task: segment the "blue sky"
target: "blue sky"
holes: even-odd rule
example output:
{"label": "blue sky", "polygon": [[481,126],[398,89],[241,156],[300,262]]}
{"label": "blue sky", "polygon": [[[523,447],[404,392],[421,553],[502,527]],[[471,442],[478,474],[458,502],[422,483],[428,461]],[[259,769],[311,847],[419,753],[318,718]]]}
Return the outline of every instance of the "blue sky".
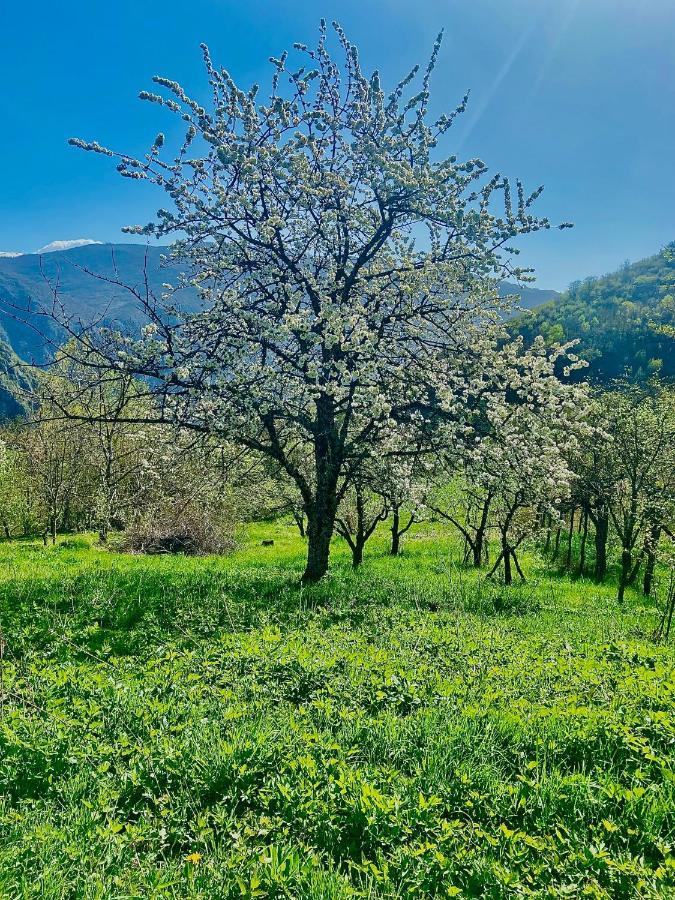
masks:
{"label": "blue sky", "polygon": [[74,134],[132,153],[141,153],[157,132],[170,126],[169,114],[135,99],[139,90],[150,87],[154,73],[176,78],[194,95],[204,95],[205,81],[198,44],[206,40],[217,63],[226,67],[243,86],[269,79],[268,57],[297,41],[312,42],[320,16],[338,19],[359,48],[365,69],[380,68],[385,86],[429,54],[436,32],[444,26],[445,38],[433,85],[435,108],[451,110],[468,87],[472,90],[469,109],[449,137],[447,149],[462,156],[479,155],[494,169],[523,178],[528,186],[546,185],[538,210],[556,220],[573,220],[575,230],[534,236],[523,245],[523,262],[536,266],[539,287],[564,288],[571,279],[609,271],[627,260],[649,255],[675,238],[675,0],[327,0],[321,3],[292,0],[204,0],[149,2],[138,0],[5,3],[0,3],[0,100],[2,184],[0,188],[0,251],[31,251],[54,240],[89,238],[105,241],[123,240],[122,225],[148,220],[164,199],[149,187],[119,178],[110,160],[76,150],[65,143]]}

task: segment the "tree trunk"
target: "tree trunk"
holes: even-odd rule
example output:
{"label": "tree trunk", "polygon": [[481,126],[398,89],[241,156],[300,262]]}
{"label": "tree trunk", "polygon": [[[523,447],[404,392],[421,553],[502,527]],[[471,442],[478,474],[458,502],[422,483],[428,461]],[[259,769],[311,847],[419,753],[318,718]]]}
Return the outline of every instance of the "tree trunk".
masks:
{"label": "tree trunk", "polygon": [[570,522],[567,543],[567,548],[565,562],[565,567],[569,569],[571,565],[572,555],[572,547],[574,527],[576,509],[572,508],[570,516]]}
{"label": "tree trunk", "polygon": [[668,588],[666,600],[660,622],[656,634],[659,639],[668,640],[672,624],[673,616],[675,612],[675,579],[673,570],[671,569],[670,583]]}
{"label": "tree trunk", "polygon": [[392,539],[390,553],[391,556],[397,556],[400,551],[400,512],[398,507],[394,505],[393,512],[393,516],[391,529]]}
{"label": "tree trunk", "polygon": [[630,578],[633,559],[633,555],[637,534],[637,523],[636,518],[638,498],[635,486],[633,486],[630,507],[623,515],[623,526],[620,532],[622,544],[621,568],[617,599],[619,603],[623,603],[626,587],[630,582]]}
{"label": "tree trunk", "polygon": [[331,398],[323,396],[317,401],[317,417],[314,444],[314,460],[316,481],[315,493],[307,513],[308,517],[307,533],[308,537],[308,551],[306,567],[302,577],[302,583],[312,583],[321,579],[327,573],[330,553],[330,544],[334,528],[338,505],[337,490],[339,467],[335,452],[335,416]]}
{"label": "tree trunk", "polygon": [[607,546],[609,527],[609,518],[607,512],[599,512],[595,524],[595,559],[594,578],[600,582],[604,580],[607,570]]}
{"label": "tree trunk", "polygon": [[307,562],[302,578],[302,583],[311,583],[319,580],[327,573],[329,560],[331,539],[333,534],[337,509],[337,500],[336,483],[333,479],[323,483],[318,484],[311,511],[308,515],[307,532],[308,541]]}
{"label": "tree trunk", "polygon": [[627,580],[627,586],[633,586],[635,583],[641,567],[642,563],[647,551],[643,548],[632,565],[632,567]]}
{"label": "tree trunk", "polygon": [[504,570],[504,581],[505,585],[512,585],[511,555],[511,551],[507,544],[503,542],[503,549],[502,553]]}
{"label": "tree trunk", "polygon": [[588,532],[588,512],[585,508],[582,515],[583,527],[580,543],[580,556],[579,560],[578,573],[580,577],[584,576],[586,557],[586,548]]}
{"label": "tree trunk", "polygon": [[365,542],[362,538],[358,537],[357,538],[352,549],[352,565],[354,569],[358,568],[363,561],[363,551]]}
{"label": "tree trunk", "polygon": [[550,513],[547,518],[546,529],[546,538],[544,548],[544,552],[546,553],[550,552],[551,540],[552,531],[551,529],[552,519]]}
{"label": "tree trunk", "polygon": [[625,589],[628,583],[630,574],[632,555],[630,549],[624,547],[622,551],[621,562],[621,569],[618,590],[617,599],[619,603],[624,603]]}
{"label": "tree trunk", "polygon": [[649,597],[651,595],[654,577],[655,564],[656,554],[652,551],[648,552],[643,581],[643,593],[645,597]]}
{"label": "tree trunk", "polygon": [[562,531],[561,527],[557,527],[556,534],[553,552],[551,559],[552,563],[556,561],[558,557],[560,545],[561,531]]}
{"label": "tree trunk", "polygon": [[667,610],[665,629],[665,639],[668,640],[669,638],[673,619],[673,615],[675,611],[675,593],[671,593],[669,596]]}
{"label": "tree trunk", "polygon": [[294,511],[293,516],[301,538],[303,539],[306,537],[306,533],[304,517],[304,514],[301,510],[300,512]]}
{"label": "tree trunk", "polygon": [[520,578],[522,582],[526,581],[524,574],[518,560],[515,550],[512,549],[510,552],[514,564]]}
{"label": "tree trunk", "polygon": [[328,569],[330,545],[333,529],[333,521],[324,520],[320,521],[314,514],[308,521],[308,550],[306,567],[302,577],[302,583],[311,583],[319,581],[326,573]]}
{"label": "tree trunk", "polygon": [[477,533],[472,547],[473,565],[474,568],[480,568],[483,556],[483,535]]}
{"label": "tree trunk", "polygon": [[647,555],[643,583],[643,594],[647,597],[651,595],[654,577],[656,558],[656,552],[661,533],[661,526],[653,526],[650,530],[650,538],[647,550]]}
{"label": "tree trunk", "polygon": [[[406,524],[401,526],[400,506],[394,505],[392,507],[393,520],[391,528],[392,540],[390,554],[396,557],[400,552],[400,547],[401,537],[407,533],[416,520],[416,512],[411,513]],[[384,521],[387,515],[386,506],[379,518]]]}
{"label": "tree trunk", "polygon": [[474,568],[480,568],[482,563],[487,525],[491,501],[492,499],[491,495],[488,495],[483,504],[480,521],[476,529],[475,536],[472,549],[473,553],[473,564]]}

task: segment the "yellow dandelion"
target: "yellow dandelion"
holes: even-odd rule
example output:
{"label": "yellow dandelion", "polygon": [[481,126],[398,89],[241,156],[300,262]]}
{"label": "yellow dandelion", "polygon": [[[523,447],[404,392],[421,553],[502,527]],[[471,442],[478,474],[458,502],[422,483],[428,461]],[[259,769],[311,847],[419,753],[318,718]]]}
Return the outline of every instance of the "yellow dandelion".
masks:
{"label": "yellow dandelion", "polygon": [[186,861],[190,863],[195,865],[199,864],[202,858],[202,854],[198,852],[194,852],[186,856]]}

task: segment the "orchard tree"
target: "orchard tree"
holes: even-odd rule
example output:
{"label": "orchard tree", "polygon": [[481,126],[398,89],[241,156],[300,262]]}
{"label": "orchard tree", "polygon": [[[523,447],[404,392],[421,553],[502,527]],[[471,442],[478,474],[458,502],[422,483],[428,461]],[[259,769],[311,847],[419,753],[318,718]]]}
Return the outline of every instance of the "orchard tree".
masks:
{"label": "orchard tree", "polygon": [[[618,602],[623,602],[626,588],[635,578],[639,564],[644,556],[648,561],[648,586],[650,590],[656,549],[663,526],[670,526],[675,497],[675,404],[672,394],[665,391],[647,394],[637,388],[626,388],[607,397],[606,428],[611,440],[608,446],[608,461],[614,479],[608,505],[611,519],[621,544],[621,563],[618,592]],[[643,551],[637,551],[642,540]]]}
{"label": "orchard tree", "polygon": [[21,520],[22,498],[20,486],[20,470],[16,452],[12,450],[4,439],[0,436],[0,526],[6,538],[11,538],[16,523]]}
{"label": "orchard tree", "polygon": [[25,537],[33,533],[44,518],[42,506],[39,499],[39,486],[31,476],[30,469],[27,461],[24,438],[25,423],[20,420],[15,420],[3,427],[0,439],[0,524],[7,538],[11,537],[17,529]]}
{"label": "orchard tree", "polygon": [[585,387],[564,385],[556,376],[556,367],[565,356],[568,362],[565,372],[583,365],[565,346],[546,352],[542,339],[536,339],[530,353],[518,357],[516,345],[507,349],[513,354],[502,385],[504,396],[493,391],[487,398],[485,413],[489,426],[486,438],[477,440],[472,462],[477,468],[476,480],[492,498],[491,513],[500,538],[500,551],[490,575],[502,564],[505,583],[510,585],[512,578],[512,562],[524,581],[516,552],[521,543],[538,529],[543,513],[556,518],[563,503],[570,494],[574,476],[566,461],[589,427],[586,421],[587,392]]}
{"label": "orchard tree", "polygon": [[364,461],[353,478],[339,505],[336,520],[336,530],[348,543],[352,552],[354,568],[361,564],[365,545],[380,524],[391,518],[390,532],[391,536],[390,555],[399,555],[401,539],[420,517],[426,490],[426,478],[430,463],[420,447],[415,447],[405,440],[405,434],[392,435],[391,441],[381,447],[381,453]]}
{"label": "orchard tree", "polygon": [[352,482],[341,501],[336,518],[336,530],[347,542],[352,553],[352,564],[355,569],[362,564],[365,545],[375,531],[379,523],[384,522],[389,514],[386,498],[372,490],[367,476],[362,468]]}
{"label": "orchard tree", "polygon": [[374,491],[382,497],[391,518],[390,530],[391,536],[390,555],[397,556],[400,552],[402,538],[414,524],[419,522],[423,519],[433,463],[429,455],[423,452],[423,448],[415,447],[400,440],[375,464],[371,482]]}
{"label": "orchard tree", "polygon": [[24,461],[27,475],[33,486],[35,496],[45,522],[44,530],[45,538],[49,535],[55,544],[58,528],[66,525],[79,500],[79,496],[86,470],[85,459],[86,437],[85,428],[78,423],[65,422],[57,415],[52,407],[46,405],[33,413],[31,418],[17,434],[17,443]]}
{"label": "orchard tree", "polygon": [[659,623],[654,633],[654,637],[658,640],[668,641],[675,616],[675,533],[670,529],[666,529],[668,540],[662,548],[660,555],[660,561],[666,573],[665,586],[661,600]]}
{"label": "orchard tree", "polygon": [[[257,84],[245,91],[203,49],[211,99],[205,107],[169,78],[154,78],[162,94],[143,92],[140,97],[175,114],[184,123],[185,137],[173,156],[165,154],[162,134],[142,160],[77,138],[72,144],[116,159],[121,176],[153,183],[167,194],[169,208],[159,210],[156,222],[127,230],[159,238],[180,235],[171,252],[185,270],[185,278],[157,298],[146,287],[133,288],[148,320],[141,336],[100,329],[79,344],[79,361],[105,357],[111,367],[152,383],[161,420],[230,438],[274,460],[297,485],[307,518],[308,556],[303,580],[315,581],[325,574],[338,506],[364,461],[399,428],[425,433],[440,419],[465,425],[473,407],[466,381],[493,367],[501,301],[496,287],[503,277],[527,277],[513,262],[512,240],[551,226],[530,211],[541,189],[529,194],[497,173],[491,177],[480,158],[461,160],[441,152],[455,118],[465,109],[466,97],[450,115],[430,117],[430,81],[441,43],[439,36],[426,69],[415,68],[386,94],[377,71],[367,77],[356,48],[334,22],[336,52],[329,50],[329,31],[322,21],[317,47],[295,44],[296,64],[286,52],[271,61],[274,70],[269,97],[262,99]],[[172,288],[196,287],[203,305],[195,315],[180,312]],[[61,322],[75,338],[81,332],[71,323]]]}
{"label": "orchard tree", "polygon": [[171,440],[158,441],[157,451],[145,459],[144,487],[138,506],[131,515],[123,536],[123,546],[145,552],[221,553],[233,546],[233,530],[236,514],[242,519],[236,488],[237,477],[244,474],[240,465],[241,454],[234,448],[216,446],[210,438],[203,439],[187,432],[174,432]]}
{"label": "orchard tree", "polygon": [[564,500],[569,494],[573,476],[566,459],[589,429],[586,419],[587,392],[585,386],[562,383],[555,372],[562,365],[565,374],[583,365],[567,345],[546,349],[542,338],[537,338],[526,352],[519,340],[504,346],[491,372],[482,376],[484,388],[480,405],[481,414],[472,439],[458,445],[451,430],[444,454],[444,468],[448,475],[448,484],[439,486],[426,505],[456,527],[465,539],[465,559],[471,558],[474,566],[479,568],[486,555],[486,540],[491,529],[499,533],[500,549],[490,575],[503,565],[505,582],[510,585],[514,566],[522,577],[516,553],[521,543],[535,531],[544,515],[557,520]]}
{"label": "orchard tree", "polygon": [[451,477],[449,482],[437,486],[427,503],[428,508],[434,513],[452,524],[460,533],[464,541],[464,564],[471,560],[473,567],[479,568],[487,558],[488,535],[492,523],[489,516],[494,495],[490,487],[479,483],[474,479],[469,466],[459,477],[445,469],[440,470]]}
{"label": "orchard tree", "polygon": [[[607,550],[610,531],[610,514],[609,507],[615,480],[608,448],[612,440],[605,430],[606,424],[605,408],[611,406],[611,393],[605,397],[601,395],[590,399],[587,406],[589,427],[568,461],[575,474],[572,505],[581,509],[586,529],[589,519],[593,526],[595,557],[593,576],[598,581],[603,581],[607,572]],[[584,575],[586,536],[585,531],[582,535],[582,550],[578,574]]]}
{"label": "orchard tree", "polygon": [[141,383],[130,375],[103,366],[97,377],[92,379],[90,367],[79,365],[67,345],[59,351],[47,377],[37,378],[33,398],[41,405],[46,401],[54,417],[60,419],[65,427],[74,423],[84,432],[84,460],[87,466],[91,483],[89,506],[103,544],[107,542],[113,522],[122,523],[130,511],[141,504],[149,460],[161,447],[163,440],[154,428],[140,424],[133,424],[135,419],[142,420],[147,409],[146,391]]}

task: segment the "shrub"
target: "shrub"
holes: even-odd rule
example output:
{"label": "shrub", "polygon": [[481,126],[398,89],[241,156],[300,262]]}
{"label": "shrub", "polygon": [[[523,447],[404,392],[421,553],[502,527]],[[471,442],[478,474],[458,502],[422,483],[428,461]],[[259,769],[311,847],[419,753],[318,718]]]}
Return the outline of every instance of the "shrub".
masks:
{"label": "shrub", "polygon": [[197,504],[188,504],[171,508],[165,507],[151,510],[133,520],[123,534],[120,546],[122,550],[149,554],[180,553],[189,555],[218,554],[230,551],[234,548],[233,529],[232,524],[222,510],[217,512]]}
{"label": "shrub", "polygon": [[80,537],[75,537],[62,540],[57,544],[57,549],[65,551],[70,550],[86,550],[90,548],[90,543],[86,538]]}

